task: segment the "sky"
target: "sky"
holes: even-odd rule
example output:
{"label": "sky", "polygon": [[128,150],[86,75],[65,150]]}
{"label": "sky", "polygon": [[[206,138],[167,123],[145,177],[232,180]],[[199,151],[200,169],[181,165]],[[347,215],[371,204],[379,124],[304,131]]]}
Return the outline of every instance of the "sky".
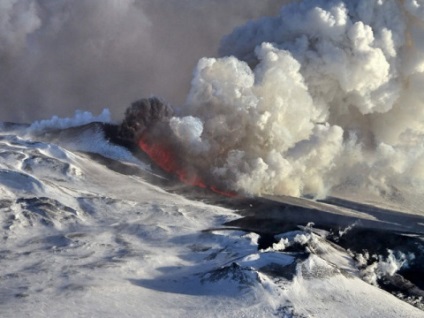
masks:
{"label": "sky", "polygon": [[158,96],[174,104],[180,104],[184,102],[189,89],[193,70],[198,60],[205,56],[217,56],[221,38],[232,31],[235,26],[240,25],[251,19],[271,14],[276,15],[283,0],[267,0],[263,1],[249,0],[93,0],[89,1],[55,0],[3,0],[0,4],[0,121],[30,122],[37,119],[49,118],[54,115],[69,116],[79,109],[92,111],[98,113],[104,108],[109,108],[115,120],[121,120],[124,112],[131,102],[143,97]]}

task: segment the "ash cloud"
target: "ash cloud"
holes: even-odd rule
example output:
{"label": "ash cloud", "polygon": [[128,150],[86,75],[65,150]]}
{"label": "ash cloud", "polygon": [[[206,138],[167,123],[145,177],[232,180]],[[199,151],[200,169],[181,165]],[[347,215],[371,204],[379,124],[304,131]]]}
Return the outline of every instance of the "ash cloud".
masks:
{"label": "ash cloud", "polygon": [[131,104],[131,106],[126,110],[124,119],[119,127],[119,132],[120,138],[136,143],[142,134],[147,130],[151,133],[155,128],[155,126],[168,123],[173,114],[173,110],[171,106],[163,101],[156,97],[148,98],[141,99]]}
{"label": "ash cloud", "polygon": [[196,118],[201,122],[201,144],[205,147],[186,145],[186,153],[201,149],[194,162],[202,167],[198,170],[209,169],[216,179],[225,181],[228,187],[234,190],[252,194],[275,194],[325,196],[331,193],[341,192],[366,196],[371,193],[395,200],[419,194],[424,184],[424,137],[424,100],[422,92],[424,75],[423,20],[423,3],[415,1],[378,0],[322,1],[303,0],[294,2],[282,7],[278,15],[251,21],[237,28],[222,40],[220,50],[222,58],[201,58],[195,70],[191,88],[185,104],[178,111],[180,117],[189,116]]}
{"label": "ash cloud", "polygon": [[158,95],[176,104],[183,102],[189,88],[191,73],[198,59],[203,56],[215,56],[220,37],[248,19],[272,12],[281,1],[234,0],[230,1],[212,0],[93,0],[89,1],[55,0],[2,0],[0,6],[0,121],[29,121],[56,116],[69,116],[78,108],[98,113],[105,107],[109,107],[114,118],[122,118],[126,105],[142,96]]}

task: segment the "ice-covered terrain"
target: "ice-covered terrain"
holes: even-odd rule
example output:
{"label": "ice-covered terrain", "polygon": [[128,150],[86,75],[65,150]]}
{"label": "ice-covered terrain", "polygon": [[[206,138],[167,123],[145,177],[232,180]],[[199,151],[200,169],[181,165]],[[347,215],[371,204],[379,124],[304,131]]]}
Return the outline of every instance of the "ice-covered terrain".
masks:
{"label": "ice-covered terrain", "polygon": [[424,218],[404,213],[400,216],[394,212],[334,199],[326,203],[286,197],[277,199],[230,198],[185,186],[160,173],[142,157],[104,139],[104,124],[94,123],[77,127],[54,129],[45,123],[29,126],[3,123],[1,127],[0,148],[0,217],[2,236],[0,267],[0,317],[7,317],[244,317],[423,317],[422,284],[423,241],[421,237],[411,233],[424,233]]}

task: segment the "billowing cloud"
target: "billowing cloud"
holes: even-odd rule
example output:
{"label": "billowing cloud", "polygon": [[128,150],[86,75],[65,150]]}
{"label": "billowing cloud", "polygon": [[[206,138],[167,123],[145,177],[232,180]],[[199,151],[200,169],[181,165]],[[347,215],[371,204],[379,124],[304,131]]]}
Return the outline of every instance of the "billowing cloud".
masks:
{"label": "billowing cloud", "polygon": [[424,177],[421,170],[424,152],[423,135],[424,131],[423,66],[424,57],[421,38],[423,33],[422,3],[415,1],[317,1],[305,0],[294,2],[282,8],[279,15],[252,21],[236,29],[222,40],[220,51],[222,58],[202,58],[197,65],[186,104],[180,111],[183,115],[198,117],[203,124],[201,137],[206,145],[202,159],[196,161],[212,171],[217,180],[223,180],[231,189],[256,194],[276,194],[324,196],[332,189],[359,189],[391,195],[400,187],[420,188]]}

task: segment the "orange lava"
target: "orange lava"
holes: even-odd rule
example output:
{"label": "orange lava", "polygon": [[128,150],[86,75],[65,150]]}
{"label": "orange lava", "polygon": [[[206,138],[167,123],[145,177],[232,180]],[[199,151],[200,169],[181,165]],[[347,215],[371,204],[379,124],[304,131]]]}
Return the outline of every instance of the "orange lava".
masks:
{"label": "orange lava", "polygon": [[180,162],[177,157],[170,148],[163,144],[159,144],[151,143],[142,135],[138,143],[139,147],[163,170],[168,173],[178,176],[179,180],[186,184],[199,187],[204,189],[208,189],[218,194],[229,197],[232,197],[236,196],[236,193],[224,191],[218,189],[214,186],[208,186],[203,180],[200,176],[195,173],[194,169],[190,169],[184,168]]}

